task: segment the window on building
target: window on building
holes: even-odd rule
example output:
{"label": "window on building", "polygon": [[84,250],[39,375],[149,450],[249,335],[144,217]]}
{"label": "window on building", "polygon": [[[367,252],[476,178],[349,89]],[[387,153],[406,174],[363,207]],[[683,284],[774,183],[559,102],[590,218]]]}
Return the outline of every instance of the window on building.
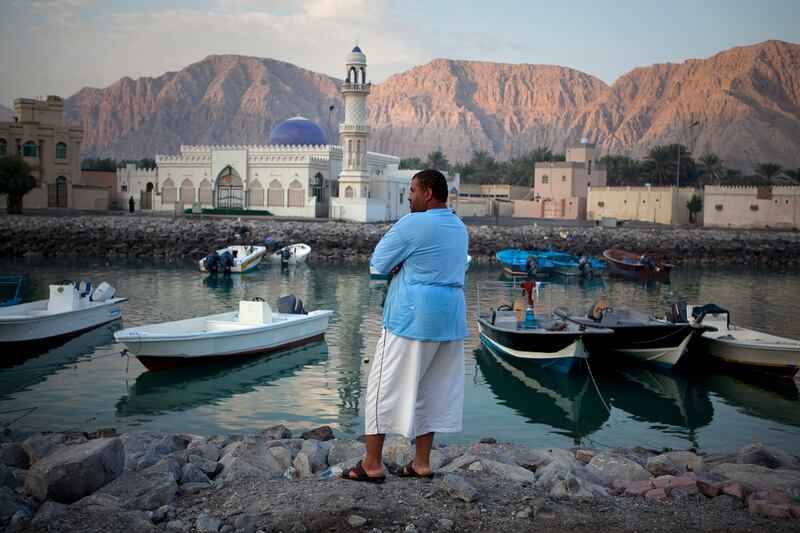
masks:
{"label": "window on building", "polygon": [[542,184],[547,184],[549,181],[549,176],[547,175],[543,175],[542,178]]}
{"label": "window on building", "polygon": [[127,192],[127,189],[128,191],[127,185],[124,184],[120,187],[122,188],[122,192]]}
{"label": "window on building", "polygon": [[0,139],[0,156],[3,156],[7,155],[7,141],[4,139]]}
{"label": "window on building", "polygon": [[566,182],[566,176],[564,175],[562,175],[562,182]]}
{"label": "window on building", "polygon": [[67,144],[63,142],[58,142],[56,145],[56,153],[55,155],[56,159],[66,159],[67,157]]}
{"label": "window on building", "polygon": [[25,157],[36,157],[38,153],[37,147],[36,143],[32,141],[28,141],[23,145],[22,154]]}

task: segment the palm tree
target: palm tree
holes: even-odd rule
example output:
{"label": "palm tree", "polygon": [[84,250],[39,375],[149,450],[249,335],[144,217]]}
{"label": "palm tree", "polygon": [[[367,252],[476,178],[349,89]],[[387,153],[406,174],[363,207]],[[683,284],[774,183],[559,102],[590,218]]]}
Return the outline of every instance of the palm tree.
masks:
{"label": "palm tree", "polygon": [[784,175],[788,178],[794,181],[794,184],[800,184],[800,168],[799,168],[795,170],[788,169],[790,170],[784,170]]}
{"label": "palm tree", "polygon": [[23,203],[23,196],[36,186],[36,179],[30,175],[34,168],[25,161],[22,157],[15,155],[8,155],[10,156],[0,157],[0,193],[7,194],[7,213],[14,214],[22,213]]}
{"label": "palm tree", "polygon": [[555,160],[554,156],[551,150],[544,146],[539,146],[534,150],[530,153],[530,157],[536,162],[547,162]]}
{"label": "palm tree", "polygon": [[426,168],[430,169],[439,170],[448,170],[450,165],[448,159],[439,149],[430,153],[426,157]]}
{"label": "palm tree", "polygon": [[725,168],[720,157],[712,153],[706,153],[699,159],[700,167],[700,180],[703,185],[707,185],[711,184],[718,185],[725,174]]}
{"label": "palm tree", "polygon": [[399,169],[419,169],[423,167],[422,160],[418,157],[412,157],[410,158],[405,158],[401,159],[399,165]]}
{"label": "palm tree", "polygon": [[602,157],[596,161],[600,164],[605,164],[607,169],[607,184],[612,186],[617,185],[633,185],[641,183],[642,164],[638,161],[629,157],[621,155],[613,155],[609,154]]}
{"label": "palm tree", "polygon": [[674,179],[676,171],[675,168],[676,163],[675,154],[668,145],[659,145],[652,148],[645,159],[645,173],[653,182],[657,179],[658,185],[662,185],[662,182],[669,182]]}
{"label": "palm tree", "polygon": [[472,160],[468,163],[475,169],[475,177],[478,183],[491,183],[498,171],[498,163],[487,151],[483,150],[473,152]]}
{"label": "palm tree", "polygon": [[776,163],[772,162],[768,162],[764,163],[759,163],[755,168],[756,176],[769,183],[780,174],[782,170],[782,166]]}

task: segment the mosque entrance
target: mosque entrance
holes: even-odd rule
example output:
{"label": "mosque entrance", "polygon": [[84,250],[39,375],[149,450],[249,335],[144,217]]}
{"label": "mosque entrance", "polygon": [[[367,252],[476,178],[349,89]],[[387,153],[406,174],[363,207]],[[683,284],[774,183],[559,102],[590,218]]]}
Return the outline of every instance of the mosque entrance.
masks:
{"label": "mosque entrance", "polygon": [[316,200],[315,216],[318,218],[324,218],[328,216],[328,207],[329,191],[325,188],[331,186],[321,173],[317,172],[312,181],[312,193]]}
{"label": "mosque entrance", "polygon": [[220,173],[216,180],[216,207],[223,209],[244,209],[244,190],[242,181],[235,169],[228,164]]}
{"label": "mosque entrance", "polygon": [[48,207],[68,207],[67,198],[67,184],[65,176],[58,176],[55,183],[48,184],[47,190],[48,194]]}

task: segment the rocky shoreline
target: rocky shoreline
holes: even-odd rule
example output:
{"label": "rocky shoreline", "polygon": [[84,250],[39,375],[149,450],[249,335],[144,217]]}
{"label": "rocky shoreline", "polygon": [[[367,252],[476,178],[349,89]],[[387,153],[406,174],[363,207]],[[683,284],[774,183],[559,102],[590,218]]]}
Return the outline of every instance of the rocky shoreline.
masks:
{"label": "rocky shoreline", "polygon": [[[251,219],[240,221],[230,218],[107,215],[103,216],[0,215],[0,256],[16,257],[187,258],[201,258],[211,251],[233,244],[262,243],[268,235],[283,243],[304,242],[312,247],[311,261],[367,261],[377,241],[391,225],[387,224]],[[800,264],[800,232],[778,231],[713,230],[662,226],[657,228],[616,227],[612,228],[589,227],[469,225],[470,253],[478,260],[493,260],[495,251],[515,245],[542,249],[551,243],[555,250],[599,256],[603,250],[614,247],[634,251],[657,253],[674,263],[689,264],[796,266]]]}
{"label": "rocky shoreline", "polygon": [[[281,425],[264,429],[259,435],[159,435],[143,432],[119,434],[112,428],[88,432],[32,433],[8,429],[0,431],[0,524],[8,531],[196,531],[202,533],[254,533],[258,531],[400,531],[408,533],[427,531],[626,530],[797,530],[800,517],[800,459],[784,451],[757,443],[745,445],[736,453],[697,454],[691,451],[659,451],[637,448],[611,450],[534,448],[482,439],[474,445],[438,445],[431,454],[434,480],[405,479],[390,475],[381,486],[342,480],[338,475],[364,455],[363,441],[337,439],[329,427],[323,426],[294,437],[289,429]],[[388,437],[384,455],[386,471],[391,472],[413,458],[413,442],[400,436]]]}

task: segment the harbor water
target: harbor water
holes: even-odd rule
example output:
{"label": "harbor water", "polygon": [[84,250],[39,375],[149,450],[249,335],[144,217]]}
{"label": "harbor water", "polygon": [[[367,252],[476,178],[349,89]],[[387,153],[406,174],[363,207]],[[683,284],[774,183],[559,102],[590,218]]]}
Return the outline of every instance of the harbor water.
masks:
{"label": "harbor water", "polygon": [[[285,269],[268,265],[244,275],[217,276],[198,273],[195,261],[0,259],[0,272],[24,274],[23,301],[46,298],[49,284],[64,280],[108,281],[126,301],[123,320],[94,330],[40,355],[17,361],[5,352],[0,373],[0,424],[27,430],[87,430],[114,426],[118,431],[145,430],[161,433],[258,433],[263,428],[282,423],[296,432],[327,424],[341,437],[355,438],[364,431],[361,408],[380,323],[387,285],[369,280],[367,264],[313,264]],[[477,282],[503,279],[498,263],[478,263],[471,266],[465,287],[471,331],[467,342],[463,432],[436,437],[439,442],[470,444],[485,436],[535,447],[583,445],[603,449],[635,446],[729,452],[756,440],[800,454],[800,400],[795,382],[761,378],[752,372],[734,373],[721,367],[692,365],[666,372],[635,364],[591,365],[572,376],[520,365],[481,349],[472,313],[477,312]],[[261,296],[272,304],[286,292],[301,297],[307,308],[335,310],[325,341],[261,357],[149,373],[134,357],[122,355],[124,346],[114,341],[113,332],[120,328],[217,313],[235,308],[240,300]],[[800,275],[796,270],[680,266],[669,284],[609,278],[561,281],[550,286],[554,303],[584,314],[593,302],[603,297],[611,306],[661,315],[679,298],[696,304],[715,303],[731,311],[732,322],[770,333],[795,338],[800,337],[800,314],[797,309]]]}

